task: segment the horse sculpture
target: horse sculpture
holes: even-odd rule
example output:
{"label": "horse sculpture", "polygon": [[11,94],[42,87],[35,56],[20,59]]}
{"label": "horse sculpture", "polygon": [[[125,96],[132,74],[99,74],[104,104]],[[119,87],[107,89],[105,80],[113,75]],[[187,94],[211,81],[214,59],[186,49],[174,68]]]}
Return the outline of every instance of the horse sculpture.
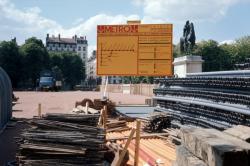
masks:
{"label": "horse sculpture", "polygon": [[183,37],[180,38],[180,48],[181,52],[186,54],[190,54],[195,44],[196,37],[195,34],[194,27],[193,23],[191,23],[188,21],[186,21],[186,23],[183,29]]}

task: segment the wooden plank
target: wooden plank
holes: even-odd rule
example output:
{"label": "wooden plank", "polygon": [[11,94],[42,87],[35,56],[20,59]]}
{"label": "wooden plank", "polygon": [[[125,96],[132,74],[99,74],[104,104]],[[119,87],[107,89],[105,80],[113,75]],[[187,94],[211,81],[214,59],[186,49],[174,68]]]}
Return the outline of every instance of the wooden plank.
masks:
{"label": "wooden plank", "polygon": [[54,153],[58,152],[67,153],[80,154],[84,155],[86,150],[86,148],[80,148],[76,149],[76,147],[70,146],[62,146],[64,145],[53,146],[51,145],[47,146],[43,144],[44,145],[38,144],[21,144],[20,148],[25,149],[33,150],[37,151],[37,150],[41,151],[45,151],[56,152]]}
{"label": "wooden plank", "polygon": [[[170,134],[166,133],[158,133],[154,134],[145,134],[140,136],[141,139],[146,138],[153,138],[161,136],[167,136]],[[125,137],[116,137],[107,139],[107,141],[111,141],[112,143],[112,141],[123,140],[128,139],[128,136],[123,136]],[[135,139],[136,137],[135,136],[131,139]]]}
{"label": "wooden plank", "polygon": [[120,155],[118,160],[115,165],[118,166],[120,166],[121,162],[122,162],[125,155],[127,151],[129,145],[132,139],[135,132],[135,129],[132,129],[127,141],[124,148],[123,149],[123,150]]}
{"label": "wooden plank", "polygon": [[103,123],[103,109],[101,109],[100,114],[100,116],[98,122],[98,126],[101,126]]}
{"label": "wooden plank", "polygon": [[136,133],[135,148],[135,155],[134,162],[134,166],[138,166],[139,160],[139,155],[140,141],[140,134],[141,122],[142,121],[138,120],[136,122]]}

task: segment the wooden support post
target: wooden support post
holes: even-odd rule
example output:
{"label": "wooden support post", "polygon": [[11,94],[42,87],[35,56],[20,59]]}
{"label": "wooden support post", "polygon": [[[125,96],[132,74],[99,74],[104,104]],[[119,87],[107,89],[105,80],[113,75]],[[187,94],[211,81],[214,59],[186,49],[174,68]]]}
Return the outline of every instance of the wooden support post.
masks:
{"label": "wooden support post", "polygon": [[107,107],[105,104],[103,111],[103,128],[106,129],[107,117]]}
{"label": "wooden support post", "polygon": [[135,129],[132,129],[132,130],[126,143],[125,146],[122,151],[116,164],[114,165],[116,166],[120,166],[120,165],[123,160],[129,145],[132,139],[135,132]]}
{"label": "wooden support post", "polygon": [[38,106],[38,117],[41,118],[41,103],[39,103]]}
{"label": "wooden support post", "polygon": [[100,114],[100,116],[98,122],[98,126],[102,127],[101,126],[103,125],[103,109],[101,109]]}
{"label": "wooden support post", "polygon": [[85,107],[86,114],[88,114],[89,102],[87,100]]}
{"label": "wooden support post", "polygon": [[138,166],[139,160],[139,155],[140,141],[140,134],[141,122],[142,121],[138,120],[136,122],[136,133],[135,148],[135,153],[134,162],[134,166]]}

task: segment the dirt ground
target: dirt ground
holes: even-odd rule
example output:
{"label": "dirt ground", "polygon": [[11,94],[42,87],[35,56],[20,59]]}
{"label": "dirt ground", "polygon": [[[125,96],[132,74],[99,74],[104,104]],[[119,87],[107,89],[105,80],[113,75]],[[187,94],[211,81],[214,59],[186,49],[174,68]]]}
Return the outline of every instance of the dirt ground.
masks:
{"label": "dirt ground", "polygon": [[13,125],[11,126],[7,126],[3,132],[0,132],[0,166],[6,166],[8,162],[15,161],[16,152],[18,148],[18,146],[16,142],[17,140],[16,138],[20,137],[20,135],[23,130],[24,129],[28,128],[28,126],[27,124],[22,122],[23,121],[20,121],[16,122],[9,122]]}
{"label": "dirt ground", "polygon": [[[69,113],[74,106],[76,101],[80,101],[86,98],[94,99],[97,98],[101,98],[102,94],[99,92],[92,92],[74,91],[69,92],[14,92],[15,96],[19,97],[18,104],[13,107],[13,117],[20,118],[31,118],[38,115],[38,103],[41,103],[42,107],[42,114],[49,113]],[[7,162],[15,160],[16,152],[18,146],[16,142],[16,138],[19,137],[23,129],[28,128],[28,124],[21,122],[23,121],[18,121],[15,125],[11,127],[7,127],[2,133],[0,131],[0,166],[8,164]],[[145,99],[149,97],[144,96],[132,95],[116,93],[109,93],[108,95],[110,99],[118,104],[145,104]]]}
{"label": "dirt ground", "polygon": [[[31,118],[38,115],[38,103],[41,103],[42,109],[42,114],[49,113],[69,113],[74,107],[76,101],[80,101],[84,99],[84,98],[88,98],[92,99],[101,98],[102,94],[101,92],[97,92],[75,91],[71,91],[69,92],[14,92],[14,93],[19,99],[18,103],[20,103],[13,107],[13,117],[22,118]],[[150,97],[145,96],[133,95],[117,93],[109,93],[108,95],[109,99],[110,99],[118,104],[145,104],[145,99]]]}

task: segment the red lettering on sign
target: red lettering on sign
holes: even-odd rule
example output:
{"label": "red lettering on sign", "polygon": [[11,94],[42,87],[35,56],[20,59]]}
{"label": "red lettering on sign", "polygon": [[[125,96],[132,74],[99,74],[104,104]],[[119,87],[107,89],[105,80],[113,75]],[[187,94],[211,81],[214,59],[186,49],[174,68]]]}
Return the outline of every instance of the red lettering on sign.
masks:
{"label": "red lettering on sign", "polygon": [[106,26],[97,26],[97,32],[100,33],[137,33],[138,31],[138,25],[108,25]]}

